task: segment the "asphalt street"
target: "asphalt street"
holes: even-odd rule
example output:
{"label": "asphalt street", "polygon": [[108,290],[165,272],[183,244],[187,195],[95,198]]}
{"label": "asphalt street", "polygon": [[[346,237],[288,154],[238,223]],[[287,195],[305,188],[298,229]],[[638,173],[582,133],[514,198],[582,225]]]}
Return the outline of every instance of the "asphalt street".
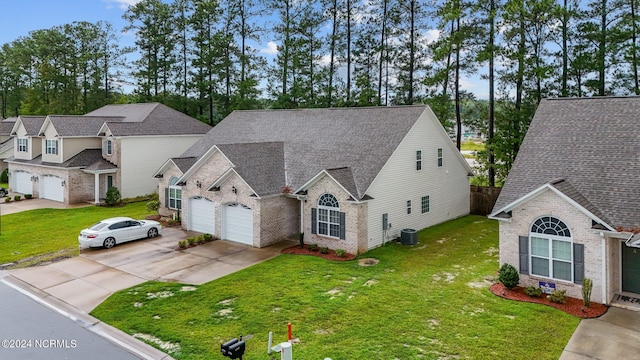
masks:
{"label": "asphalt street", "polygon": [[137,360],[141,359],[95,333],[86,329],[82,323],[77,323],[0,281],[0,359],[7,360],[63,360],[83,360],[87,359],[110,360],[116,359],[123,360]]}

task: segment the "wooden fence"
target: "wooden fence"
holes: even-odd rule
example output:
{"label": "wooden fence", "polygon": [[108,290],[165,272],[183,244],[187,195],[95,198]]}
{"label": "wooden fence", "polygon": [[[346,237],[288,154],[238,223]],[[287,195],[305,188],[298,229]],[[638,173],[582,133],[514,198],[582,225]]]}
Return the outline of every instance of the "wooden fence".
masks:
{"label": "wooden fence", "polygon": [[470,188],[470,213],[476,215],[486,215],[490,214],[496,202],[502,188],[490,187],[483,187],[471,185]]}

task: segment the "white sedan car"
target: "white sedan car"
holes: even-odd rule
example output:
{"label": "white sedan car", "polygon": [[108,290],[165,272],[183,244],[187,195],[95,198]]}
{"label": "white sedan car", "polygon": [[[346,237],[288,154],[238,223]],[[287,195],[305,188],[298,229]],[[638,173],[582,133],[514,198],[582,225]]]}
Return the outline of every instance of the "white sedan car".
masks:
{"label": "white sedan car", "polygon": [[111,248],[117,244],[133,240],[144,238],[152,238],[161,234],[161,225],[159,222],[150,220],[136,220],[126,217],[115,217],[103,220],[80,232],[78,240],[81,245],[92,247],[98,247]]}

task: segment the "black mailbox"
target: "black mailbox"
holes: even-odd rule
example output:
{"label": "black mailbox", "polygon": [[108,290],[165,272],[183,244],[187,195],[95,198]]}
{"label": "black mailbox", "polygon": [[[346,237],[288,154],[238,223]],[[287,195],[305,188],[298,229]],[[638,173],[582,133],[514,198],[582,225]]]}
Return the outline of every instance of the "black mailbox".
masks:
{"label": "black mailbox", "polygon": [[243,342],[242,337],[240,339],[236,338],[233,339],[221,344],[221,354],[231,359],[242,359],[243,353],[244,355],[246,345],[244,340]]}

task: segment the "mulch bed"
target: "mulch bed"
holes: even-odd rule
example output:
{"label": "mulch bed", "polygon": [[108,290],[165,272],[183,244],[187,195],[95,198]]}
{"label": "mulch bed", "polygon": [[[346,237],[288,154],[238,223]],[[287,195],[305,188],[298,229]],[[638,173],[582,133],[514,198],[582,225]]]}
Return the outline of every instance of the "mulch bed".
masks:
{"label": "mulch bed", "polygon": [[554,303],[546,299],[546,295],[543,294],[539,297],[532,297],[525,294],[523,287],[518,286],[510,290],[506,289],[501,283],[497,283],[490,286],[490,291],[494,294],[503,298],[519,301],[542,304],[556,308],[576,317],[585,318],[595,318],[601,316],[608,310],[608,306],[598,303],[591,302],[589,307],[585,307],[582,299],[567,297],[567,301],[563,304]]}
{"label": "mulch bed", "polygon": [[323,254],[318,250],[313,251],[309,249],[307,245],[304,245],[304,248],[300,248],[299,244],[282,250],[281,251],[282,254],[305,255],[320,257],[328,260],[341,261],[346,261],[355,259],[356,255],[345,253],[343,257],[338,257],[334,250],[329,250],[328,254]]}

